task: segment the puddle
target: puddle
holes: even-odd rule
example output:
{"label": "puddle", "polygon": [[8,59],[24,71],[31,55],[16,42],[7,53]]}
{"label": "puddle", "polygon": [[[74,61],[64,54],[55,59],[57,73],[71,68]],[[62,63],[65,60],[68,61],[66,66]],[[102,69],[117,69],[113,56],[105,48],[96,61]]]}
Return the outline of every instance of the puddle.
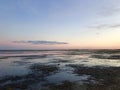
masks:
{"label": "puddle", "polygon": [[72,72],[59,72],[61,73],[57,73],[51,76],[48,76],[47,79],[48,82],[53,83],[59,84],[63,82],[64,81],[78,82],[82,82],[81,83],[86,80],[88,80],[89,76],[90,75],[85,75],[77,76],[76,74],[72,74]]}
{"label": "puddle", "polygon": [[[59,90],[69,90],[69,85],[71,85],[70,90],[77,90],[74,88],[78,88],[78,90],[96,90],[97,86],[99,88],[98,90],[103,90],[106,88],[105,90],[109,90],[110,86],[115,90],[119,90],[118,88],[120,84],[119,82],[120,80],[119,76],[120,68],[119,70],[120,64],[119,55],[120,55],[119,51],[105,51],[85,50],[70,50],[54,51],[50,50],[52,51],[0,51],[0,89],[3,90],[24,90],[22,89],[31,90],[29,89],[35,90],[39,90],[40,88],[44,90],[56,90],[56,88],[59,88]],[[95,55],[101,55],[96,57],[90,57]],[[100,56],[105,56],[105,58],[103,57]],[[47,86],[47,89],[44,88]]]}

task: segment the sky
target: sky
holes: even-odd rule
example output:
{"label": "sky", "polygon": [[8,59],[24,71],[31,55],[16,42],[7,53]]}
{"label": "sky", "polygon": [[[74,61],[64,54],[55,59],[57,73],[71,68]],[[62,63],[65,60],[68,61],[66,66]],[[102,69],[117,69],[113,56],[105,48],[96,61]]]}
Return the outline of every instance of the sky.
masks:
{"label": "sky", "polygon": [[120,0],[0,0],[0,49],[120,49]]}

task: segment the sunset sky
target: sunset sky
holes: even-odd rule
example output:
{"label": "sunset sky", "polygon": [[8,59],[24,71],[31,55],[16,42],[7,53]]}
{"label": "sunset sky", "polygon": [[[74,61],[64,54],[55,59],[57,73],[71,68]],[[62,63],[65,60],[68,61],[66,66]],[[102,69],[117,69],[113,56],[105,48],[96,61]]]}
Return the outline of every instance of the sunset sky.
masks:
{"label": "sunset sky", "polygon": [[120,0],[0,0],[0,49],[100,49],[102,48],[107,49],[111,48],[112,49],[120,48]]}

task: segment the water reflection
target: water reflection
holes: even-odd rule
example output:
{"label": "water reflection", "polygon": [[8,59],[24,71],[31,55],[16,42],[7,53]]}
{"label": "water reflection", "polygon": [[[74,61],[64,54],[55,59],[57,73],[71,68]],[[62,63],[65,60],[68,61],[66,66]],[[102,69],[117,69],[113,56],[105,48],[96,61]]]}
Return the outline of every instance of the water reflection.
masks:
{"label": "water reflection", "polygon": [[[66,81],[78,83],[81,85],[85,83],[91,83],[91,81],[98,82],[98,81],[92,78],[91,80],[91,78],[93,74],[91,74],[93,69],[91,70],[91,67],[97,66],[104,67],[120,67],[120,52],[117,51],[117,54],[114,50],[114,52],[110,51],[111,52],[90,50],[60,50],[62,51],[56,50],[58,51],[0,51],[0,89],[6,89],[6,87],[9,87],[13,89],[20,89],[23,87],[29,90],[30,86],[32,85],[31,89],[32,88],[37,85],[38,88],[44,87],[44,84],[54,83],[55,84],[62,84],[62,82]],[[74,68],[72,67],[67,67],[70,65],[75,65],[76,70],[80,69],[84,70],[85,69],[89,71],[85,72],[84,71],[84,75],[80,73],[79,75],[76,73],[74,73]],[[31,69],[30,67],[33,66],[33,64],[35,68],[32,70]],[[120,74],[115,72],[114,72],[112,71],[115,75]],[[88,72],[91,71],[90,75],[86,72]],[[14,87],[14,85],[15,84],[19,87]],[[22,84],[22,86],[18,86],[21,84]],[[32,71],[34,70],[35,70],[34,72]],[[117,77],[118,76],[114,77],[117,78]],[[40,73],[43,72],[45,73]],[[104,77],[104,72],[103,75]],[[54,71],[55,69],[55,73]]]}

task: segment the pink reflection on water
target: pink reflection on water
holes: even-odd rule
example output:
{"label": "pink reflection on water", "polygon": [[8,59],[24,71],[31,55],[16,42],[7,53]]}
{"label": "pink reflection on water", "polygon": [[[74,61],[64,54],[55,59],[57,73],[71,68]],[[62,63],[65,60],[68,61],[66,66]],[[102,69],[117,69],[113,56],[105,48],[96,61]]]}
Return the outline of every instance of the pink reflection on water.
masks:
{"label": "pink reflection on water", "polygon": [[15,51],[11,52],[12,51],[8,52],[6,51],[4,52],[0,52],[0,57],[7,56],[21,56],[34,55],[63,55],[63,52],[59,51],[19,51],[13,52]]}

